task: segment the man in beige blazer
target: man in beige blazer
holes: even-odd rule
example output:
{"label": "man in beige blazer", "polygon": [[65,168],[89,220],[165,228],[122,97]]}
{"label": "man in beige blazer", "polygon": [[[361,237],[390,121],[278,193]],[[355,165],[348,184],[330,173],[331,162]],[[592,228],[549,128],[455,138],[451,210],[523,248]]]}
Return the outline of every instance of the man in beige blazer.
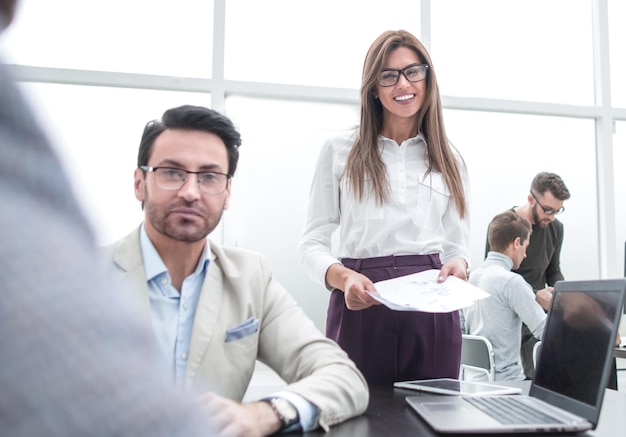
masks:
{"label": "man in beige blazer", "polygon": [[[228,208],[232,179],[238,160],[240,137],[229,119],[215,111],[203,107],[183,106],[165,111],[161,120],[148,123],[142,137],[135,176],[135,194],[145,211],[145,222],[124,238],[103,250],[107,260],[113,268],[112,277],[122,285],[119,290],[132,290],[144,311],[138,316],[153,328],[159,349],[177,384],[196,395],[224,434],[245,435],[268,435],[280,430],[325,428],[362,413],[366,408],[369,397],[365,380],[354,364],[340,348],[319,331],[287,292],[275,279],[263,256],[243,249],[222,247],[206,237],[218,224],[224,210]],[[253,373],[256,360],[265,363],[288,383],[285,387],[268,398],[255,402],[241,403]]]}

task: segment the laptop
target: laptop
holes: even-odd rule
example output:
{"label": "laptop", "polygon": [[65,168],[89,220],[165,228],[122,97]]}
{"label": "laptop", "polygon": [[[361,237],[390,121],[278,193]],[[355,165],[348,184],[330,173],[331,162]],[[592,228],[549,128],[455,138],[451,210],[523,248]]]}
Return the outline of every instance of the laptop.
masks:
{"label": "laptop", "polygon": [[[482,396],[407,396],[406,401],[433,429],[440,433],[471,434],[488,434],[578,432],[596,428],[605,391],[613,363],[613,351],[626,291],[626,278],[622,279],[578,281],[559,281],[555,285],[552,303],[547,318],[535,375],[528,395]],[[501,414],[497,420],[483,410],[492,407],[478,406],[471,402],[486,404],[495,402],[516,403],[511,410]],[[514,414],[525,413],[526,408],[538,409],[541,416],[520,424]]]}

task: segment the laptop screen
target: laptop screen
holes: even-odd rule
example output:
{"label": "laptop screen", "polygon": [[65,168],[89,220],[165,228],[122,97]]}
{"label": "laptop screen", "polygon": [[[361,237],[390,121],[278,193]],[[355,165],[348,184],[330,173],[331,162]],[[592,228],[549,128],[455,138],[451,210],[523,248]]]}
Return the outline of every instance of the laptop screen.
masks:
{"label": "laptop screen", "polygon": [[604,289],[588,285],[583,281],[562,283],[567,289],[556,285],[551,309],[545,329],[541,346],[541,352],[533,384],[568,398],[576,400],[592,406],[599,406],[607,383],[609,367],[606,362],[612,358],[613,345],[615,341],[615,326],[620,317],[624,291],[622,282],[616,286],[614,281],[600,281]]}

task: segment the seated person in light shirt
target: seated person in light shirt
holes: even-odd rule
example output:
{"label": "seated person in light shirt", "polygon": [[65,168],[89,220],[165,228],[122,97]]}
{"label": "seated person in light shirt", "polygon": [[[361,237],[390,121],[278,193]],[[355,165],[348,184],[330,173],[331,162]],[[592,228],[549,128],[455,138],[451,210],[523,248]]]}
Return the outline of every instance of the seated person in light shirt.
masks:
{"label": "seated person in light shirt", "polygon": [[528,221],[512,211],[507,211],[496,216],[489,225],[488,238],[490,249],[483,264],[471,274],[469,282],[490,294],[490,297],[478,301],[461,311],[461,326],[463,333],[483,336],[490,340],[494,348],[495,380],[525,380],[519,354],[521,339],[519,334],[523,321],[537,339],[541,339],[545,324],[546,314],[536,300],[531,286],[518,274],[511,271],[519,266],[525,257],[531,231],[531,227]]}
{"label": "seated person in light shirt", "polygon": [[[320,332],[288,293],[275,279],[264,257],[244,249],[222,246],[206,238],[216,227],[229,204],[232,180],[239,156],[240,136],[228,118],[213,110],[195,106],[183,106],[166,110],[162,118],[148,123],[142,136],[134,178],[134,190],[145,211],[145,221],[126,237],[104,249],[105,258],[113,269],[112,276],[134,292],[145,310],[136,316],[152,327],[163,358],[170,366],[177,385],[196,394],[223,435],[252,436],[270,435],[278,431],[324,429],[362,413],[368,404],[369,395],[365,379],[344,351]],[[241,403],[254,371],[256,359],[265,363],[288,384],[267,398],[255,402]]]}

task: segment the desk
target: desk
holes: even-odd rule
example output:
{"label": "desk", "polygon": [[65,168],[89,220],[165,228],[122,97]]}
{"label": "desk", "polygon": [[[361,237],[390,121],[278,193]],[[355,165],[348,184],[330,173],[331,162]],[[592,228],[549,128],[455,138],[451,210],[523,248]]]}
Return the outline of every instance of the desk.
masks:
{"label": "desk", "polygon": [[622,358],[626,359],[626,347],[615,347],[614,352],[614,356],[617,358]]}
{"label": "desk", "polygon": [[[420,395],[415,391],[398,389],[388,386],[380,387],[370,387],[370,403],[367,410],[363,415],[333,427],[326,433],[319,431],[302,434],[308,436],[349,437],[384,437],[409,436],[416,437],[437,435],[426,423],[421,420],[405,402],[405,396]],[[596,430],[574,435],[579,436],[614,437],[622,434],[626,428],[626,393],[611,390],[607,390],[605,396],[599,423]],[[507,383],[506,385],[522,386],[527,391],[530,383],[525,381],[517,383]]]}

